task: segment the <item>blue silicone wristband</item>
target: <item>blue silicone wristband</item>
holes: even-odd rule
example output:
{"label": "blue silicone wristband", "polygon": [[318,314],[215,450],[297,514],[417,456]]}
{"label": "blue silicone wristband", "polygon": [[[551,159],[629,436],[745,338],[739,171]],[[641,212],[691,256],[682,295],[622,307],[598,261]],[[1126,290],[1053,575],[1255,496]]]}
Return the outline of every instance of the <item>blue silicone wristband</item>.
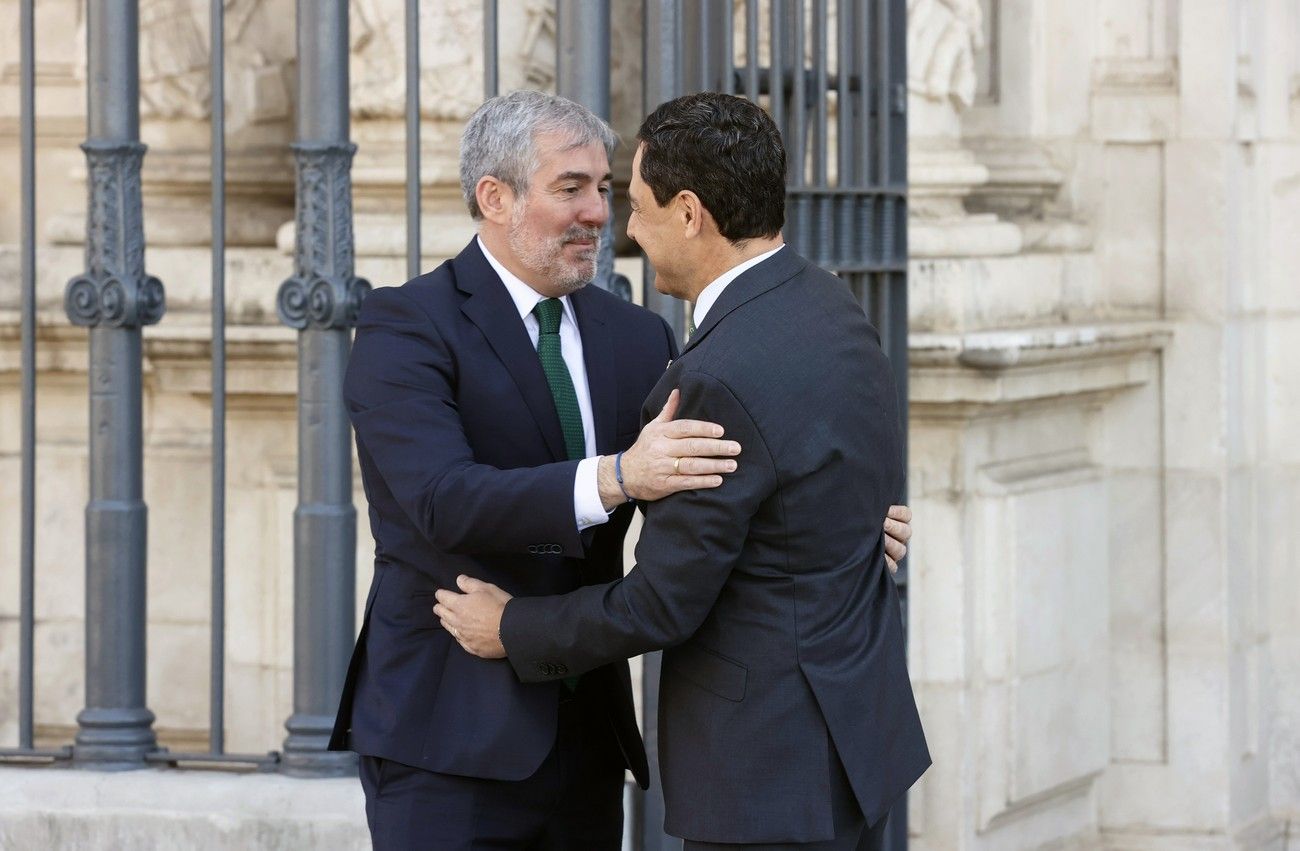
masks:
{"label": "blue silicone wristband", "polygon": [[621,470],[621,459],[624,453],[622,450],[616,454],[615,461],[615,471],[616,481],[620,488],[620,490],[627,501],[634,501],[627,492],[624,486],[624,481]]}

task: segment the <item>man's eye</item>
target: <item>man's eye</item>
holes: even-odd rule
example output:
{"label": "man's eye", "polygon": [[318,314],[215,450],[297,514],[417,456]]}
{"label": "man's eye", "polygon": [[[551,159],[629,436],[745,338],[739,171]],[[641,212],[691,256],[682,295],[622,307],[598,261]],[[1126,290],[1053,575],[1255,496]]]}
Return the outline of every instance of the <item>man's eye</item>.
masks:
{"label": "man's eye", "polygon": [[600,194],[608,196],[612,193],[612,186],[604,185],[599,187]]}

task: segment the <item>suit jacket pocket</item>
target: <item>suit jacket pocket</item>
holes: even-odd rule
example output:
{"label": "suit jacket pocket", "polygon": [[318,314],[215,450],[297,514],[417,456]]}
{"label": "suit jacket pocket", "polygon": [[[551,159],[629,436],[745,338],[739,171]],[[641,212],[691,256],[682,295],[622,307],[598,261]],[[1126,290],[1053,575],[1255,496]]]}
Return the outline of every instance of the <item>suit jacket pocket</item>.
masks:
{"label": "suit jacket pocket", "polygon": [[704,648],[689,643],[665,651],[663,662],[665,671],[688,680],[704,689],[733,702],[742,702],[745,696],[748,669],[739,663]]}

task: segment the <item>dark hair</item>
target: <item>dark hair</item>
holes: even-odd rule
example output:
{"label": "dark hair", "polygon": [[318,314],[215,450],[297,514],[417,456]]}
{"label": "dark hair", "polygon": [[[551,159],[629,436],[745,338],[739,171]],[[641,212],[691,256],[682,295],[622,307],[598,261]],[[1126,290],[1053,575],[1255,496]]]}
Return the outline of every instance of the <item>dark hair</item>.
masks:
{"label": "dark hair", "polygon": [[740,97],[712,92],[682,96],[661,105],[643,121],[637,136],[642,145],[639,177],[648,185],[660,207],[683,190],[693,191],[716,221],[720,233],[733,243],[752,238],[777,236],[784,225],[786,157],[779,130],[769,116],[757,105]]}

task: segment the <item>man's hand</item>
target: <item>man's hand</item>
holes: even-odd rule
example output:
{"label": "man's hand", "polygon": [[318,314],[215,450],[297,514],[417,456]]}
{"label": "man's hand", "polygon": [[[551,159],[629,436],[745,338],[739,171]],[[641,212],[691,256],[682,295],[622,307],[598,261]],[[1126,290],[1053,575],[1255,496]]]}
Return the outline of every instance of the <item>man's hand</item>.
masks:
{"label": "man's hand", "polygon": [[636,500],[653,501],[683,490],[719,487],[722,483],[722,474],[734,472],[737,462],[730,458],[741,453],[739,442],[721,439],[724,428],[714,423],[692,420],[674,420],[681,394],[674,388],[657,417],[644,427],[633,446],[624,452],[621,463],[624,482],[622,490],[616,482],[614,456],[602,456],[598,466],[598,485],[602,501],[607,511],[625,502],[623,491]]}
{"label": "man's hand", "polygon": [[505,605],[513,597],[494,585],[461,574],[457,579],[457,585],[464,594],[441,588],[436,593],[437,604],[433,608],[434,614],[439,617],[443,626],[468,653],[487,659],[505,658],[506,652],[499,638],[500,626]]}
{"label": "man's hand", "polygon": [[896,574],[898,569],[898,562],[902,560],[907,552],[907,544],[913,534],[910,524],[912,513],[909,507],[905,505],[893,505],[888,509],[886,518],[883,524],[883,529],[885,533],[885,551],[887,564],[891,574]]}

